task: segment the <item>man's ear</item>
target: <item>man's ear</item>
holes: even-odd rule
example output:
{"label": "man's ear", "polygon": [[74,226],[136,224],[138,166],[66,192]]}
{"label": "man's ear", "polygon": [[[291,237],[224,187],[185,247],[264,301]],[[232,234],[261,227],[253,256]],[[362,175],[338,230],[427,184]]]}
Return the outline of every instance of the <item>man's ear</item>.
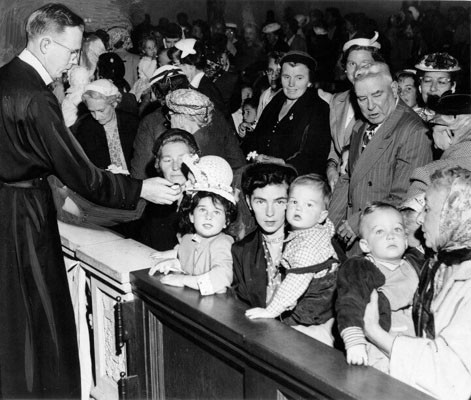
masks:
{"label": "man's ear", "polygon": [[359,244],[361,250],[365,253],[369,253],[370,251],[370,249],[368,243],[365,239],[360,239]]}
{"label": "man's ear", "polygon": [[394,98],[398,99],[398,83],[395,81],[394,80],[391,84],[391,87],[393,92]]}
{"label": "man's ear", "polygon": [[321,212],[319,218],[318,223],[321,224],[325,221],[328,216],[328,212],[329,211],[325,210]]}
{"label": "man's ear", "polygon": [[456,82],[454,82],[450,90],[451,90],[452,93],[455,93],[456,89]]}
{"label": "man's ear", "polygon": [[49,47],[53,44],[50,38],[46,37],[40,38],[39,47],[42,54],[46,54],[48,51]]}

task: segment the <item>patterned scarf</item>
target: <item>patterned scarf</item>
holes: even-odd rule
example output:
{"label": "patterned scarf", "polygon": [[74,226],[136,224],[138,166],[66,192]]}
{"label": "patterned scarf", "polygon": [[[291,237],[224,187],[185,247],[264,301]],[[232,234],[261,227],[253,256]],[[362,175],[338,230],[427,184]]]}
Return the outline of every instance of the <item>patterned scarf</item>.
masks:
{"label": "patterned scarf", "polygon": [[469,173],[462,170],[460,178],[460,171],[456,174],[450,187],[449,192],[444,202],[440,216],[439,235],[437,246],[438,250],[436,257],[432,258],[425,264],[420,277],[418,289],[414,298],[413,309],[414,324],[417,336],[424,336],[435,339],[434,319],[431,309],[431,304],[437,293],[441,288],[436,279],[437,273],[442,265],[449,267],[471,259],[471,185]]}

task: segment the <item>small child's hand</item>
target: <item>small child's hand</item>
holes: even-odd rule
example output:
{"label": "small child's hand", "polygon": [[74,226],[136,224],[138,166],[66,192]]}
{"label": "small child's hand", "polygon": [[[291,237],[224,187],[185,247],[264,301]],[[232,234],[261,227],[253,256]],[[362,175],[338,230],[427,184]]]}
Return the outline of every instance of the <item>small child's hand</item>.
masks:
{"label": "small child's hand", "polygon": [[172,275],[167,275],[161,278],[160,282],[166,285],[178,287],[183,287],[185,286],[184,282],[185,278],[185,275],[179,274],[170,274]]}
{"label": "small child's hand", "polygon": [[152,275],[158,272],[162,273],[166,275],[170,272],[174,272],[183,273],[185,272],[183,271],[179,260],[175,258],[172,258],[168,259],[158,259],[156,263],[149,271],[149,275]]}
{"label": "small child's hand", "polygon": [[270,318],[271,319],[276,318],[277,315],[276,315],[271,312],[270,312],[265,308],[253,308],[246,311],[245,315],[250,319]]}
{"label": "small child's hand", "polygon": [[238,135],[242,138],[244,138],[245,137],[247,132],[251,132],[252,130],[252,126],[251,124],[246,122],[243,122],[239,125],[238,130]]}
{"label": "small child's hand", "polygon": [[171,250],[163,251],[156,251],[150,254],[150,257],[155,260],[160,260],[172,258],[175,258],[175,252],[172,248]]}
{"label": "small child's hand", "polygon": [[347,363],[351,365],[368,365],[368,358],[365,344],[358,344],[360,345],[355,345],[351,347],[346,350],[347,356]]}

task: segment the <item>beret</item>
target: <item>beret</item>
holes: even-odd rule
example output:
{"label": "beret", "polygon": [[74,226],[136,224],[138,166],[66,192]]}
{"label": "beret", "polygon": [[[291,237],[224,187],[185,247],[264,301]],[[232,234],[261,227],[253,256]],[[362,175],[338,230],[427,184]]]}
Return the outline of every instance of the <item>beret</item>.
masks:
{"label": "beret", "polygon": [[317,64],[316,60],[307,53],[300,51],[290,51],[285,54],[280,61],[280,66],[284,65],[283,64],[288,62],[299,63],[303,64],[307,66],[309,70],[314,71],[317,69]]}

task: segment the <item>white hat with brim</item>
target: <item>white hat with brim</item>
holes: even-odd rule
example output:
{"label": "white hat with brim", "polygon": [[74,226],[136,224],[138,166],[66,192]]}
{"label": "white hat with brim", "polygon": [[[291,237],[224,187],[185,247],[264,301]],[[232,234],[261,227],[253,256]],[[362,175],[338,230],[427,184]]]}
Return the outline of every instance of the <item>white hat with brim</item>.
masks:
{"label": "white hat with brim", "polygon": [[355,45],[365,47],[371,47],[379,49],[381,49],[381,44],[377,41],[379,37],[379,33],[375,30],[373,38],[358,38],[352,39],[346,42],[343,46],[342,52],[343,51],[344,52],[348,50],[351,47]]}
{"label": "white hat with brim", "polygon": [[228,162],[222,158],[214,155],[199,157],[196,155],[185,154],[182,158],[182,164],[186,165],[192,173],[194,177],[194,181],[188,180],[185,186],[185,191],[191,194],[201,191],[210,192],[219,195],[234,204],[236,204],[234,193],[232,186],[233,174],[232,170]]}
{"label": "white hat with brim", "polygon": [[279,23],[270,23],[263,27],[262,32],[265,33],[272,33],[277,31],[281,29],[281,27]]}

